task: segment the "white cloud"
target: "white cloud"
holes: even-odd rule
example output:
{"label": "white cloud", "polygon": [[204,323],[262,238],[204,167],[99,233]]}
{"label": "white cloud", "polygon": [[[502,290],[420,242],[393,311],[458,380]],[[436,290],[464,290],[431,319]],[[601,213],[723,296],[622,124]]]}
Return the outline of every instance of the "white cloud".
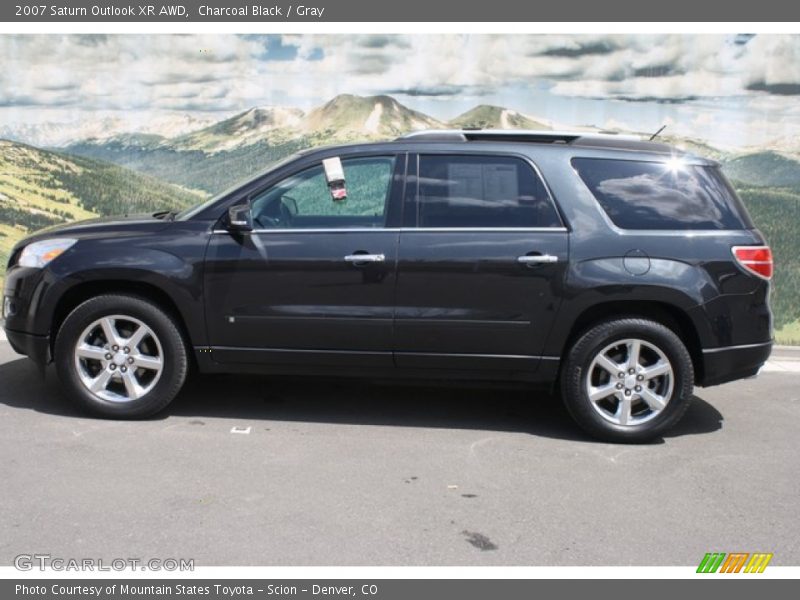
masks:
{"label": "white cloud", "polygon": [[[762,84],[767,86],[786,85],[795,85],[800,90],[800,36],[758,36],[751,41],[752,49],[751,53],[746,56],[744,61],[746,70],[747,84],[752,85]],[[795,93],[800,96],[800,91]]]}
{"label": "white cloud", "polygon": [[[263,102],[276,95],[313,101],[342,91],[361,93],[400,88],[461,88],[549,83],[557,94],[586,97],[677,98],[741,95],[754,83],[800,85],[800,36],[757,36],[746,44],[736,44],[730,36],[707,35],[521,36],[464,35],[376,36],[283,36],[282,45],[297,48],[294,59],[270,61],[265,37],[220,35],[68,36],[2,36],[0,44],[5,66],[0,76],[0,102],[8,103],[25,96],[41,102],[61,102],[71,97],[58,92],[72,91],[74,105],[97,104],[96,108],[136,106],[166,95],[173,99],[172,86],[183,85],[182,97],[190,98],[192,91],[208,100],[219,99],[221,107]],[[227,86],[225,97],[204,93],[204,87]]]}
{"label": "white cloud", "polygon": [[[280,104],[308,108],[341,93],[363,94],[407,91],[406,103],[478,100],[486,94],[511,100],[511,107],[524,110],[531,96],[546,93],[575,98],[625,99],[649,105],[658,102],[687,102],[694,107],[723,100],[737,103],[741,110],[760,110],[797,117],[800,112],[800,35],[758,35],[753,38],[713,35],[285,35],[275,49],[276,39],[265,36],[201,35],[35,35],[26,36],[0,35],[3,68],[0,72],[0,117],[37,121],[44,109],[66,121],[106,112],[132,113],[217,111],[222,116],[257,105]],[[642,127],[664,120],[658,111]]]}

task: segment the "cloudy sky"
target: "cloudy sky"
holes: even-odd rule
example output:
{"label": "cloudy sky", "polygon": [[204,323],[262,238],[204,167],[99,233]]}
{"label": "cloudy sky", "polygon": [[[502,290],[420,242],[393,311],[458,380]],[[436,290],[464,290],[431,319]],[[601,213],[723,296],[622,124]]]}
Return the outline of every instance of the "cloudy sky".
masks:
{"label": "cloudy sky", "polygon": [[143,129],[187,115],[203,120],[220,119],[253,106],[280,105],[310,108],[340,93],[368,94],[389,93],[408,106],[446,120],[480,103],[503,105],[564,126],[587,125],[651,132],[666,123],[673,134],[692,135],[726,146],[762,145],[780,138],[787,144],[800,136],[800,35],[736,35],[285,35],[19,35],[0,35],[0,133],[21,135],[47,124],[82,123],[87,125]]}

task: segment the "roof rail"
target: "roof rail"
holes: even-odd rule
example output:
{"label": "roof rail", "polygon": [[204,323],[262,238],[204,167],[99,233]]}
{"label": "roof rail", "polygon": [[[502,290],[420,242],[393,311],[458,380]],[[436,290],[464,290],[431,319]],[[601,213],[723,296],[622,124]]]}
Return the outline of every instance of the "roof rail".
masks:
{"label": "roof rail", "polygon": [[557,143],[568,144],[580,139],[640,141],[641,137],[607,132],[598,133],[594,132],[535,130],[509,130],[487,129],[453,129],[451,130],[426,130],[409,133],[399,137],[397,140],[436,141],[510,141],[537,143]]}
{"label": "roof rail", "polygon": [[407,139],[430,141],[467,141],[466,133],[469,132],[465,130],[422,130],[409,133],[400,136],[395,140],[409,140]]}

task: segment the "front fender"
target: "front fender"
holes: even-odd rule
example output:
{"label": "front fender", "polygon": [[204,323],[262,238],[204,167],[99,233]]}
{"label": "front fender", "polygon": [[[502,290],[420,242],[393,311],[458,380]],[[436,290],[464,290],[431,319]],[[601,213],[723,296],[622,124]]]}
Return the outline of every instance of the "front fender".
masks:
{"label": "front fender", "polygon": [[8,328],[36,335],[49,335],[60,303],[84,286],[90,287],[97,294],[106,289],[110,292],[135,288],[155,288],[160,295],[166,295],[179,311],[194,344],[202,344],[205,336],[202,314],[202,255],[197,261],[187,261],[164,249],[107,244],[100,242],[77,245],[43,270],[13,269],[8,274],[7,291],[12,288],[20,306],[26,307],[6,323]]}

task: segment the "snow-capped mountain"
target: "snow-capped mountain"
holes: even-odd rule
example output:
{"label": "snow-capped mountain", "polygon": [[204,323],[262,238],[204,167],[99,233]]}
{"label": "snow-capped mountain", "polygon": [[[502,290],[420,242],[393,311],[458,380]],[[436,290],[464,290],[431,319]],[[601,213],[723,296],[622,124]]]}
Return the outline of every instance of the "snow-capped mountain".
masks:
{"label": "snow-capped mountain", "polygon": [[176,137],[169,142],[172,147],[182,150],[200,150],[206,152],[228,151],[238,147],[248,146],[257,142],[294,137],[301,128],[304,114],[302,109],[274,106],[272,107],[255,107],[218,122],[184,135]]}
{"label": "snow-capped mountain", "polygon": [[429,116],[406,107],[393,98],[385,95],[364,97],[346,94],[341,94],[323,105],[310,111],[304,120],[303,129],[306,133],[325,134],[333,134],[340,138],[347,138],[352,136],[375,137],[391,137],[418,130],[444,127],[443,123]]}
{"label": "snow-capped mountain", "polygon": [[468,127],[477,127],[485,129],[514,129],[537,130],[548,130],[553,128],[550,122],[525,115],[515,110],[497,106],[485,105],[479,105],[450,121],[448,125],[455,128]]}
{"label": "snow-capped mountain", "polygon": [[172,138],[214,123],[217,119],[212,116],[200,116],[183,113],[176,114],[158,114],[145,118],[138,118],[106,115],[101,117],[89,114],[84,118],[67,121],[32,123],[25,123],[12,121],[0,124],[0,139],[9,139],[40,147],[63,147],[79,141],[88,140],[107,140],[112,138],[134,134],[156,135],[166,138]]}

